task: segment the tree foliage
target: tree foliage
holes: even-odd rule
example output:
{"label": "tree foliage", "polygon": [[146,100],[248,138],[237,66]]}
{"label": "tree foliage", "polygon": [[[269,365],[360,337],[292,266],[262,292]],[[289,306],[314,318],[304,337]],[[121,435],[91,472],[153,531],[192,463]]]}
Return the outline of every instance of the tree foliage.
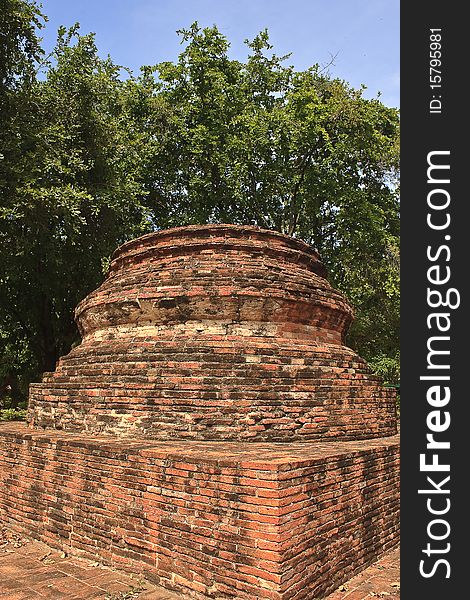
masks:
{"label": "tree foliage", "polygon": [[[343,290],[356,308],[356,320],[348,342],[368,358],[381,354],[396,357],[398,344],[399,294],[398,244],[399,226],[398,173],[398,112],[383,105],[378,99],[368,100],[342,80],[332,78],[317,65],[300,73],[285,64],[288,58],[274,55],[266,30],[247,43],[250,53],[245,63],[229,59],[229,43],[215,27],[202,30],[194,23],[190,29],[179,32],[186,46],[175,63],[166,62],[144,70],[142,80],[148,93],[148,123],[159,123],[158,127],[148,126],[148,154],[143,178],[149,204],[158,228],[189,223],[221,222],[252,223],[299,237],[316,246],[330,272],[333,283]],[[394,381],[397,361],[394,357],[395,366],[384,375]]]}
{"label": "tree foliage", "polygon": [[102,278],[103,263],[118,244],[149,229],[148,219],[140,202],[141,190],[134,177],[136,157],[133,152],[133,135],[126,125],[126,99],[123,89],[125,85],[119,78],[120,70],[110,59],[100,59],[92,35],[80,36],[75,25],[70,30],[60,29],[56,47],[51,57],[44,64],[46,79],[37,79],[30,85],[27,98],[28,118],[18,132],[11,128],[8,135],[17,137],[18,150],[4,154],[1,185],[2,197],[0,212],[0,312],[3,322],[1,344],[3,378],[15,379],[12,374],[24,374],[26,365],[29,369],[26,379],[53,368],[59,356],[67,352],[78,336],[72,315],[74,307]]}
{"label": "tree foliage", "polygon": [[[180,33],[184,47],[177,61],[143,67],[139,76],[125,72],[109,58],[100,58],[92,34],[80,35],[78,26],[60,29],[55,50],[47,60],[43,58],[36,30],[44,19],[33,1],[8,0],[9,16],[1,16],[2,39],[2,96],[8,103],[2,136],[0,231],[0,361],[0,378],[26,382],[53,368],[58,357],[69,349],[78,336],[72,317],[75,304],[99,283],[112,250],[121,242],[153,229],[192,223],[225,222],[255,224],[299,237],[317,246],[336,286],[343,290],[355,306],[357,318],[348,342],[369,359],[385,357],[379,365],[391,364],[389,379],[394,379],[398,341],[398,112],[331,76],[316,65],[300,73],[287,64],[288,58],[274,55],[266,30],[247,43],[249,55],[245,63],[230,58],[228,40],[214,27],[201,30],[196,23]],[[36,76],[41,59],[44,76]]]}
{"label": "tree foliage", "polygon": [[[20,0],[0,0],[0,197],[0,233],[9,225],[4,211],[20,176],[22,156],[27,152],[31,135],[30,119],[32,99],[31,89],[34,84],[37,65],[43,55],[37,32],[44,24],[44,17],[34,1],[26,2]],[[28,337],[12,313],[10,302],[5,286],[9,268],[3,262],[9,254],[8,241],[0,234],[0,316],[0,402],[6,395],[15,407],[21,400],[25,390],[21,388],[20,378],[27,381],[37,375],[37,366],[34,355],[31,351]]]}

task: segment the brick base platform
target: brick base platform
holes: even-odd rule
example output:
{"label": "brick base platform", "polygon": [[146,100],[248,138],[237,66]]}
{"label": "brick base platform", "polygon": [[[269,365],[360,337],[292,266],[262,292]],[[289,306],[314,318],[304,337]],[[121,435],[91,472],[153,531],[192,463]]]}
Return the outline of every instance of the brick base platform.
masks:
{"label": "brick base platform", "polygon": [[397,437],[358,441],[319,443],[290,443],[159,442],[142,439],[130,440],[28,430],[24,424],[0,425],[0,514],[9,527],[67,552],[94,558],[121,569],[144,571],[145,576],[168,589],[199,598],[264,598],[280,600],[323,597],[398,543],[399,470]]}

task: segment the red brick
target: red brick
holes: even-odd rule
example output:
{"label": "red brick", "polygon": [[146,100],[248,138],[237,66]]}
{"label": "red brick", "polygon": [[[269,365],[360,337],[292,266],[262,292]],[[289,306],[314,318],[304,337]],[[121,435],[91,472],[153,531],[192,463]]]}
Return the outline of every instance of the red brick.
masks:
{"label": "red brick", "polygon": [[342,343],[353,314],[345,298],[330,286],[317,252],[299,240],[253,227],[217,225],[188,227],[154,233],[125,244],[116,251],[106,281],[79,304],[75,313],[83,342],[61,358],[54,373],[45,373],[42,382],[30,385],[29,425],[0,425],[0,510],[11,526],[66,552],[97,558],[117,568],[142,570],[167,588],[205,599],[219,593],[241,599],[300,600],[323,595],[372,561],[397,541],[399,464],[396,434],[395,397],[371,372],[366,363]]}
{"label": "red brick", "polygon": [[280,441],[371,438],[396,434],[394,394],[383,388],[362,359],[342,344],[353,313],[345,298],[329,285],[317,252],[299,240],[257,228],[227,225],[189,227],[163,231],[129,242],[116,251],[106,281],[77,306],[76,316],[84,341],[59,361],[56,372],[45,374],[42,383],[31,385],[29,417],[36,427],[58,427],[67,431],[83,431],[85,412],[87,431],[108,432],[123,436],[143,435],[156,439]]}

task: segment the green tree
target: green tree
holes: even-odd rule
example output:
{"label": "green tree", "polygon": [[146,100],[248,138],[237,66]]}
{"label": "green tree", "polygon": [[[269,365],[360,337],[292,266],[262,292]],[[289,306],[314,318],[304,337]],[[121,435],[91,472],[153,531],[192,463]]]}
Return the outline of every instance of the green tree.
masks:
{"label": "green tree", "polygon": [[150,226],[144,206],[138,200],[143,195],[134,175],[139,158],[131,129],[126,126],[126,85],[120,79],[120,68],[109,59],[100,59],[92,35],[79,36],[77,25],[68,30],[60,29],[56,48],[46,67],[46,80],[34,80],[28,100],[34,105],[28,125],[28,143],[20,154],[9,160],[11,173],[4,180],[0,218],[0,313],[7,324],[9,347],[25,343],[24,356],[33,356],[32,369],[36,374],[53,369],[59,356],[67,352],[78,336],[73,317],[74,306],[102,280],[104,263],[117,245],[148,230]]}
{"label": "green tree", "polygon": [[[9,16],[1,16],[2,31],[9,31],[8,44],[2,36],[2,100],[5,110],[0,167],[0,355],[0,383],[15,396],[24,394],[27,382],[53,367],[58,357],[68,351],[78,336],[73,320],[74,305],[101,281],[110,253],[121,243],[149,230],[191,223],[224,222],[256,224],[302,238],[318,247],[335,285],[342,289],[354,304],[357,317],[348,341],[390,380],[396,379],[398,336],[398,113],[376,100],[366,100],[361,93],[315,66],[299,73],[273,52],[266,31],[248,43],[249,55],[245,63],[230,58],[228,40],[214,27],[201,30],[196,23],[180,32],[184,47],[177,61],[142,68],[139,78],[124,72],[108,58],[100,59],[92,35],[79,35],[78,26],[60,29],[56,49],[45,61],[35,32],[43,18],[33,1],[8,0]],[[35,77],[41,60],[44,78]]]}
{"label": "green tree", "polygon": [[[21,89],[25,85],[34,81],[38,62],[43,55],[43,51],[36,31],[42,28],[46,18],[41,12],[35,0],[0,0],[0,96],[2,103],[8,94]],[[2,111],[2,119],[6,113]]]}
{"label": "green tree", "polygon": [[[331,77],[316,65],[300,73],[285,64],[287,58],[274,55],[266,31],[247,44],[250,52],[246,63],[229,59],[229,43],[216,27],[201,30],[195,22],[189,29],[180,31],[185,46],[176,63],[161,63],[153,69],[146,68],[141,79],[147,92],[147,151],[144,178],[156,225],[162,227],[192,223],[219,222],[252,223],[302,238],[318,248],[335,284],[347,294],[356,309],[356,321],[348,342],[369,359],[381,353],[395,357],[398,344],[398,322],[399,306],[398,261],[399,208],[397,183],[399,112],[385,106],[378,99],[366,100],[362,90],[355,90],[343,81]],[[155,118],[161,134],[156,135],[152,123]]]}
{"label": "green tree", "polygon": [[[3,210],[14,192],[20,176],[22,156],[27,152],[31,142],[31,116],[33,101],[31,92],[36,78],[36,71],[43,56],[37,31],[41,29],[45,19],[36,2],[29,0],[0,0],[0,199],[0,218],[3,219]],[[12,316],[11,311],[0,310],[0,409],[4,399],[15,408],[25,396],[27,381],[36,375],[37,366],[29,348],[28,335]],[[5,263],[0,269],[0,305],[5,307],[8,301],[3,294],[3,286],[7,276],[8,267]],[[3,246],[0,251],[2,261],[10,249]],[[7,241],[0,237],[0,245]]]}
{"label": "green tree", "polygon": [[9,193],[16,182],[18,174],[17,163],[28,147],[30,136],[31,91],[35,81],[37,69],[43,53],[37,33],[43,26],[45,18],[33,0],[0,0],[0,194],[4,195]]}

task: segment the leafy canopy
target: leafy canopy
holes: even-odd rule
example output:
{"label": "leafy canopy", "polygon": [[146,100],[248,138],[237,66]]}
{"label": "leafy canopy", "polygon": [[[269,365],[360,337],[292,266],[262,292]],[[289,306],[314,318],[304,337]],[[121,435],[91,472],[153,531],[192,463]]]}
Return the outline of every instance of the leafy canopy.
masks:
{"label": "leafy canopy", "polygon": [[[335,284],[344,291],[356,308],[356,321],[348,341],[391,380],[396,380],[399,300],[398,273],[398,113],[376,99],[368,100],[358,91],[316,66],[300,72],[287,64],[288,58],[275,55],[266,30],[247,43],[249,55],[244,63],[230,58],[228,40],[214,27],[202,29],[195,23],[179,32],[184,48],[176,61],[143,67],[138,77],[99,55],[92,34],[81,35],[77,25],[69,29],[60,28],[53,56],[44,59],[36,32],[45,19],[32,0],[6,0],[8,11],[1,16],[1,98],[7,110],[3,123],[0,169],[0,381],[14,381],[19,389],[44,370],[53,369],[56,360],[78,340],[72,312],[78,301],[99,284],[114,247],[149,230],[192,223],[226,222],[262,225],[298,237],[317,246]],[[45,77],[36,77],[40,65]]]}
{"label": "leafy canopy", "polygon": [[190,28],[179,32],[185,47],[175,63],[169,62],[145,68],[139,81],[147,91],[147,152],[143,180],[156,226],[163,227],[192,223],[221,222],[252,223],[299,237],[317,247],[330,273],[333,283],[345,292],[356,308],[356,320],[348,341],[369,359],[382,353],[393,357],[394,367],[388,371],[391,380],[396,380],[399,312],[398,258],[399,212],[398,186],[399,134],[399,111],[383,105],[378,99],[368,100],[363,97],[363,89],[355,90],[343,81],[331,77],[317,65],[299,73],[285,63],[289,57],[274,55],[266,30],[247,43],[250,53],[245,63],[228,58],[229,43],[216,27],[200,29],[195,22]]}

